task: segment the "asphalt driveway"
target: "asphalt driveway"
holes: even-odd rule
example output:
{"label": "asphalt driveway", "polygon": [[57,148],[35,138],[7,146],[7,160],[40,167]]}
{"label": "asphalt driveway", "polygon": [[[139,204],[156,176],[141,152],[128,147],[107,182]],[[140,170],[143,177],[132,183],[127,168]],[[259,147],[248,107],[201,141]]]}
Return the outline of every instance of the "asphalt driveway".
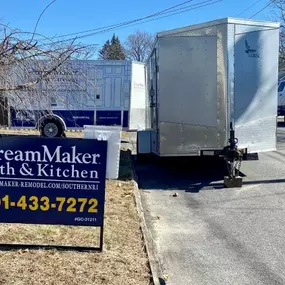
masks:
{"label": "asphalt driveway", "polygon": [[244,161],[241,169],[244,176],[244,186],[240,189],[224,189],[222,184],[225,173],[225,166],[223,161],[215,159],[189,159],[183,162],[178,159],[135,163],[136,170],[148,227],[151,231],[161,264],[166,284],[222,285],[227,284],[285,284],[285,133],[285,129],[282,125],[278,130],[278,151],[260,154],[257,160]]}

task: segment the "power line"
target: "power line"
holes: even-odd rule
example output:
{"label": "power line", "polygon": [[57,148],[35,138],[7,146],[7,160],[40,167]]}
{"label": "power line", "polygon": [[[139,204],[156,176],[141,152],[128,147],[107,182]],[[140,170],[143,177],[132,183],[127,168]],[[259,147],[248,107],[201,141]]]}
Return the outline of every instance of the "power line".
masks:
{"label": "power line", "polygon": [[[112,25],[112,27],[95,32],[84,35],[78,37],[57,41],[53,43],[61,43],[70,41],[74,40],[73,41],[84,38],[100,34],[114,30],[120,29],[120,28],[133,26],[138,24],[138,22],[145,23],[153,21],[164,18],[166,18],[179,14],[187,12],[191,10],[193,10],[207,6],[212,5],[219,2],[221,2],[224,0],[215,0],[217,1],[211,0],[207,0],[203,2],[201,2],[196,4],[170,11],[164,12],[162,12],[158,13],[165,16],[155,17],[156,16],[149,17],[151,16],[146,16],[151,19],[141,22],[141,18],[139,19],[133,20],[126,23],[125,22],[117,24],[118,25]],[[39,47],[47,45],[48,44],[44,44],[40,46]],[[174,12],[178,10],[181,10],[178,12]],[[169,14],[170,15],[165,15],[165,14]],[[146,19],[146,17],[143,18]]]}
{"label": "power line", "polygon": [[[34,36],[35,35],[44,39],[41,41],[50,41],[52,44],[52,39],[49,37],[39,33],[34,32],[22,31],[22,30],[10,27],[8,25],[1,23],[0,22],[0,26],[4,27],[2,28],[4,29],[6,28],[10,30],[8,35],[5,31],[3,31],[4,37],[6,36],[13,37],[13,36],[16,37],[16,35],[30,35]],[[38,41],[40,41],[39,37],[37,40]],[[20,38],[17,39],[20,40]],[[28,38],[27,40],[29,40]],[[2,41],[2,38],[1,39]]]}
{"label": "power line", "polygon": [[29,41],[31,42],[33,39],[35,35],[40,37],[44,38],[44,39],[52,42],[52,40],[48,37],[42,34],[36,32],[37,27],[41,18],[45,12],[51,5],[57,1],[58,0],[54,0],[46,6],[41,13],[38,18],[33,32],[25,31],[20,30],[20,29],[13,28],[4,23],[0,23],[0,27],[1,26],[10,30],[10,34],[13,35],[17,34],[21,35],[19,34],[25,35],[23,34],[32,35],[32,37]]}
{"label": "power line", "polygon": [[47,5],[41,13],[37,20],[33,33],[33,35],[31,41],[33,40],[34,36],[40,20],[43,15],[48,8],[54,3],[57,1],[55,0],[52,1],[52,2]]}
{"label": "power line", "polygon": [[259,0],[257,1],[251,5],[239,14],[236,16],[238,17],[244,13],[249,10],[253,7],[258,3],[262,1],[263,0]]}
{"label": "power line", "polygon": [[[181,8],[170,11],[165,12],[164,10],[154,14],[161,14],[161,15],[165,14],[169,14],[169,15],[158,17],[154,19],[150,19],[145,21],[142,21],[142,19],[152,18],[156,17],[152,15],[141,18],[126,22],[120,23],[113,25],[112,25],[108,28],[104,29],[104,27],[95,29],[98,31],[84,35],[76,37],[58,41],[54,42],[55,43],[60,43],[69,41],[74,40],[76,40],[96,35],[100,34],[114,30],[117,30],[121,28],[133,26],[139,24],[145,23],[164,18],[183,13],[192,10],[213,4],[217,2],[220,2],[224,0],[216,0],[218,1],[210,0],[206,0],[206,1]],[[172,13],[178,10],[183,10],[181,11],[176,13]],[[205,3],[209,3],[205,5],[200,5]],[[199,6],[197,7],[194,6]]]}
{"label": "power line", "polygon": [[[140,24],[145,23],[151,22],[154,21],[165,18],[172,17],[170,16],[181,14],[187,12],[191,10],[193,10],[207,6],[212,5],[216,3],[224,1],[225,0],[215,0],[217,1],[211,0],[207,0],[205,1],[195,5],[191,6],[192,8],[184,9],[187,8],[187,7],[183,8],[183,11],[174,13],[172,13],[169,15],[162,16],[157,18],[148,20],[140,23]],[[138,24],[139,23],[135,23],[135,24],[128,25],[128,27],[134,26]],[[182,8],[178,9],[176,10],[182,10]],[[199,5],[198,7],[194,7],[192,6],[196,6]],[[118,29],[122,28],[124,27],[120,27]]]}
{"label": "power line", "polygon": [[[213,4],[217,2],[224,1],[222,0],[215,0],[217,1],[211,0],[205,0],[205,1],[195,4],[186,6],[186,7],[176,9],[166,12],[161,12],[158,14],[166,16],[162,16],[158,17],[153,16],[149,17],[151,16],[144,17],[144,19],[151,18],[142,22],[142,19],[138,19],[130,21],[126,24],[122,23],[120,23],[111,28],[104,29],[93,33],[91,33],[77,37],[74,39],[79,39],[99,34],[114,30],[116,30],[120,28],[134,26],[138,24],[146,23],[160,19],[164,18],[168,18],[168,17],[186,12],[192,10]],[[181,11],[176,13],[173,13],[177,11]],[[203,5],[201,4],[206,4],[207,5]],[[169,15],[165,15],[166,14],[170,14]]]}
{"label": "power line", "polygon": [[269,3],[260,10],[250,17],[248,18],[250,19],[254,17],[263,11],[277,0],[271,0],[273,1],[270,0]]}
{"label": "power line", "polygon": [[141,18],[136,19],[123,22],[116,24],[106,26],[98,28],[91,29],[83,31],[72,33],[56,36],[53,38],[59,38],[63,37],[76,35],[86,33],[97,31],[102,29],[106,29],[114,27],[121,24],[128,24],[133,22],[134,21],[138,21],[145,20],[145,19],[153,17],[158,16],[167,12],[171,12],[174,9],[178,7],[180,7],[194,1],[195,0],[188,0],[165,9],[149,15],[145,16]]}

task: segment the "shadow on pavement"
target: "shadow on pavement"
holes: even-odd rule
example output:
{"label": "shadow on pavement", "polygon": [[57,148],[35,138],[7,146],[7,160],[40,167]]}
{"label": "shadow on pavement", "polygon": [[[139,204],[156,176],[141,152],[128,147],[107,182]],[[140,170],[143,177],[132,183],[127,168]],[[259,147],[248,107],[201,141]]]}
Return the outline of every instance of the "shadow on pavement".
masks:
{"label": "shadow on pavement", "polygon": [[[226,163],[222,158],[214,157],[194,157],[172,158],[164,158],[152,157],[144,161],[138,161],[134,156],[134,165],[137,176],[139,188],[146,190],[183,190],[189,192],[198,192],[201,190],[214,190],[223,188],[223,182],[224,176],[228,175]],[[240,173],[241,177],[246,175]]]}
{"label": "shadow on pavement", "polygon": [[[201,190],[213,190],[222,189],[224,188],[223,183],[219,182],[212,182],[210,186],[209,184],[204,185],[201,183],[198,188],[194,186],[189,188],[186,192],[190,192],[195,193],[200,191]],[[272,179],[270,180],[263,180],[247,181],[243,181],[243,186],[250,185],[255,185],[270,184],[281,183],[285,183],[285,179]]]}
{"label": "shadow on pavement", "polygon": [[[224,189],[224,185],[223,182],[224,176],[228,175],[227,170],[226,163],[223,159],[215,157],[199,157],[177,158],[164,158],[152,157],[145,161],[137,161],[135,157],[133,157],[134,161],[134,165],[137,176],[139,188],[145,190],[182,190],[186,192],[197,193],[203,190],[215,190]],[[243,181],[243,186],[250,185],[284,183],[285,179],[272,179],[270,180],[265,180]],[[258,159],[258,156],[253,154],[248,160],[253,160]],[[244,173],[240,172],[240,176],[245,177]]]}

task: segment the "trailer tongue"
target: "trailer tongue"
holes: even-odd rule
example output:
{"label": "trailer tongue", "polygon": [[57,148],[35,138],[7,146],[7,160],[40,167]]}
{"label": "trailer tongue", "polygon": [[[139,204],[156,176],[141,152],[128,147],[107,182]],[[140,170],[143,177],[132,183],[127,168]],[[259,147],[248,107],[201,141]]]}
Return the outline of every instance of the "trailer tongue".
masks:
{"label": "trailer tongue", "polygon": [[237,146],[238,140],[239,139],[235,138],[235,134],[232,123],[230,123],[230,134],[229,145],[224,148],[221,155],[223,156],[227,163],[229,176],[225,177],[224,180],[224,186],[228,188],[237,187],[242,187],[242,179],[239,175],[239,173],[241,165],[242,157],[242,153],[238,150]]}

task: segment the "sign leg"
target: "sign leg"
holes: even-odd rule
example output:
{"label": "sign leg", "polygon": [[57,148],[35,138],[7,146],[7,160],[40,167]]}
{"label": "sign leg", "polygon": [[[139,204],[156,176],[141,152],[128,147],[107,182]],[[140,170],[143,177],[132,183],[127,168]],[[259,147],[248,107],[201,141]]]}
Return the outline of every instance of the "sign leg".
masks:
{"label": "sign leg", "polygon": [[102,225],[102,227],[100,229],[100,244],[99,249],[102,253],[103,249],[103,241],[104,241],[103,237],[104,231],[104,225]]}

